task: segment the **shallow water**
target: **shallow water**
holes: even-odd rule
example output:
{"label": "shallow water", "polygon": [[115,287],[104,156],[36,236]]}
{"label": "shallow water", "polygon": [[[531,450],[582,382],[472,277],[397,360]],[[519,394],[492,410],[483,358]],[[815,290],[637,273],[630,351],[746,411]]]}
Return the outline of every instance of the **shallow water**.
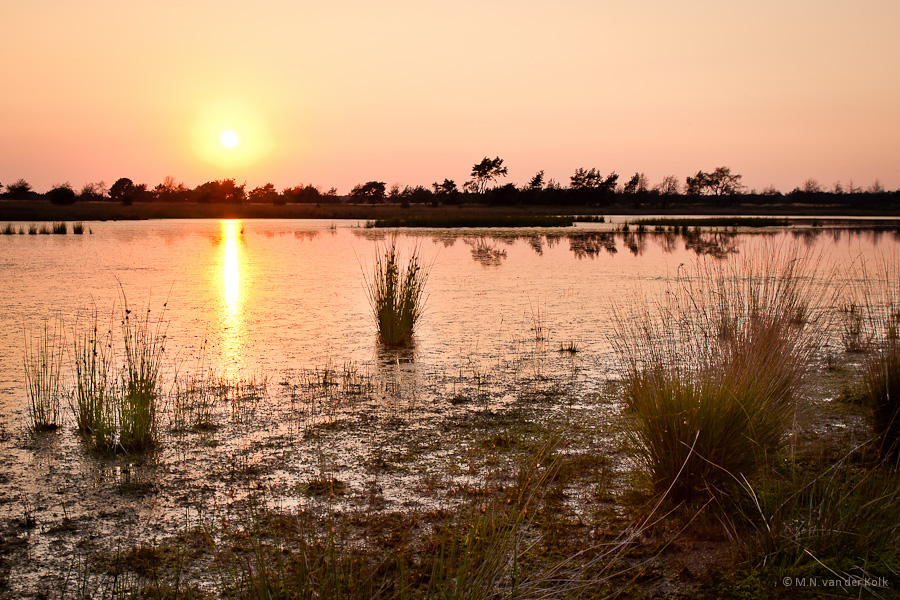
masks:
{"label": "shallow water", "polygon": [[[91,235],[0,236],[0,457],[0,519],[8,536],[22,537],[35,566],[23,574],[22,590],[39,590],[48,572],[70,565],[79,548],[109,547],[116,540],[167,534],[211,507],[229,506],[252,494],[250,482],[266,490],[267,502],[289,507],[305,502],[296,484],[323,470],[339,473],[349,490],[342,501],[348,508],[367,495],[372,463],[394,463],[392,474],[379,476],[378,485],[388,507],[427,505],[439,501],[420,481],[441,472],[443,489],[468,480],[459,466],[466,449],[443,442],[446,423],[482,409],[498,410],[532,396],[563,390],[569,411],[592,410],[594,415],[616,412],[615,403],[597,401],[614,366],[609,344],[611,303],[658,290],[702,253],[719,260],[791,246],[825,256],[824,266],[899,254],[896,233],[838,229],[703,235],[699,240],[664,234],[618,234],[601,225],[573,229],[383,231],[354,227],[355,221],[170,221],[90,223]],[[92,305],[105,316],[126,300],[130,308],[165,316],[170,371],[189,372],[204,347],[207,367],[247,388],[222,400],[213,408],[215,431],[180,436],[164,430],[162,449],[147,456],[103,459],[84,452],[67,413],[65,425],[56,433],[35,437],[26,431],[26,400],[22,367],[24,338],[46,320],[59,316],[69,331],[88,322]],[[364,286],[379,244],[393,234],[402,250],[417,248],[429,269],[427,310],[411,350],[387,351],[378,346]],[[323,423],[330,428],[310,439],[304,432]],[[24,514],[34,514],[37,528],[23,528]],[[560,346],[575,343],[576,355],[558,352]],[[411,455],[427,457],[406,464]]]}

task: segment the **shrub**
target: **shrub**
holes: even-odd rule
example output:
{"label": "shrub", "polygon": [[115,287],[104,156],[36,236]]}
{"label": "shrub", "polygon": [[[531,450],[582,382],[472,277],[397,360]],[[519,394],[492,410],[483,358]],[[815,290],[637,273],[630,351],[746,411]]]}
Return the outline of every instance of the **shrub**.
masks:
{"label": "shrub", "polygon": [[428,269],[421,264],[418,249],[413,250],[405,266],[401,266],[395,240],[391,240],[390,244],[378,249],[374,270],[371,280],[366,282],[366,288],[377,326],[380,340],[387,346],[403,346],[411,342],[415,327],[422,315],[425,301],[424,289],[428,276]]}
{"label": "shrub", "polygon": [[747,258],[730,263],[701,261],[666,292],[665,301],[643,307],[636,321],[617,306],[614,347],[624,369],[624,398],[633,416],[634,432],[641,460],[659,492],[671,489],[672,499],[689,500],[701,495],[719,495],[725,492],[741,474],[748,476],[759,469],[780,446],[793,419],[795,404],[811,353],[816,349],[820,329],[806,318],[814,293],[807,274],[813,263],[776,252],[763,259]]}

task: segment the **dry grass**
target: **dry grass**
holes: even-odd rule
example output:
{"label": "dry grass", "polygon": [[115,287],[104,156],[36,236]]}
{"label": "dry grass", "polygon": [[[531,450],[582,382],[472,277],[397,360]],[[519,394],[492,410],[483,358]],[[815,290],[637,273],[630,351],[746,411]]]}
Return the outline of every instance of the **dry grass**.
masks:
{"label": "dry grass", "polygon": [[741,257],[728,262],[707,259],[681,271],[661,301],[645,302],[637,318],[616,307],[616,332],[613,343],[623,368],[625,401],[633,417],[634,431],[643,464],[658,490],[671,489],[672,498],[681,500],[724,493],[740,475],[751,476],[777,452],[795,418],[796,403],[811,356],[817,347],[823,330],[810,308],[816,306],[818,290],[812,286],[810,276],[818,262],[774,250],[765,256]]}

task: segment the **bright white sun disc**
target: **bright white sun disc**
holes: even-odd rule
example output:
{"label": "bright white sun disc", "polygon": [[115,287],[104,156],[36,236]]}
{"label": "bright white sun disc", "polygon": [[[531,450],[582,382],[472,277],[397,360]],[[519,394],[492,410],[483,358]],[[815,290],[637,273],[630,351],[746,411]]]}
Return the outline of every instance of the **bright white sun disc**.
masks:
{"label": "bright white sun disc", "polygon": [[220,142],[224,147],[229,148],[235,148],[238,144],[240,140],[239,136],[235,131],[231,130],[226,130],[221,133],[220,138]]}

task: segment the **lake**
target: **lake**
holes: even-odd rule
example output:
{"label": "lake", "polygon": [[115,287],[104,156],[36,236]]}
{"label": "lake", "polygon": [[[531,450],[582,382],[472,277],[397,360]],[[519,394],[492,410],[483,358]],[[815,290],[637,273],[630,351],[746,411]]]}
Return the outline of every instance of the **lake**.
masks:
{"label": "lake", "polygon": [[[341,494],[326,501],[349,511],[367,501],[375,463],[394,465],[376,478],[383,511],[443,506],[452,501],[442,491],[484,479],[466,466],[468,448],[447,425],[554,397],[530,416],[565,412],[574,421],[613,419],[622,411],[613,386],[617,372],[610,344],[612,303],[628,306],[635,295],[658,293],[696,259],[725,261],[787,247],[821,256],[822,281],[845,285],[851,263],[898,255],[898,233],[867,229],[827,228],[691,235],[616,232],[611,224],[589,224],[567,229],[437,230],[383,230],[362,228],[358,222],[255,220],[89,222],[84,235],[0,235],[0,457],[0,519],[9,533],[28,514],[44,535],[28,534],[28,551],[37,561],[23,573],[22,589],[38,589],[48,574],[69,567],[83,549],[107,549],[122,541],[168,535],[186,523],[201,522],[209,513],[241,510],[260,493],[268,506],[293,507],[316,503],[297,485],[325,474],[341,481]],[[166,324],[167,377],[212,371],[221,393],[209,408],[211,428],[173,431],[174,400],[168,399],[161,416],[159,449],[146,455],[104,458],[84,450],[64,401],[64,425],[57,432],[36,436],[27,431],[27,397],[23,383],[24,339],[47,323],[63,322],[69,340],[75,327],[89,325],[93,306],[117,335],[119,311],[127,301],[128,309],[161,317]],[[364,283],[380,247],[393,236],[402,252],[417,251],[429,268],[426,311],[410,348],[392,351],[379,346]],[[615,432],[598,430],[596,444],[614,443]]]}

